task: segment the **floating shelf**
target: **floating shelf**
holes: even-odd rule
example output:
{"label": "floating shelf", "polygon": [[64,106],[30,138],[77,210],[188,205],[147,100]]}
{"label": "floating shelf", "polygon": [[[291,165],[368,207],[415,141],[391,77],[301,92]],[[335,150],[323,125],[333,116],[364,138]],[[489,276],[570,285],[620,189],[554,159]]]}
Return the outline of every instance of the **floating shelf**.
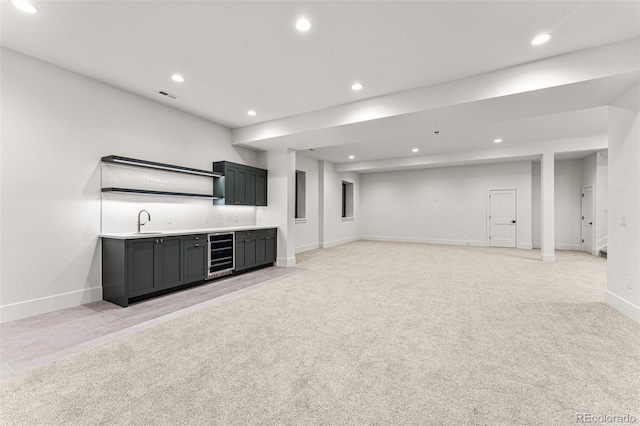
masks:
{"label": "floating shelf", "polygon": [[119,188],[111,187],[109,188],[102,188],[102,192],[128,193],[137,194],[168,196],[188,197],[193,198],[197,198],[210,199],[214,200],[222,198],[218,196],[207,194],[186,193],[178,192],[159,191],[151,190],[136,189],[124,188]]}
{"label": "floating shelf", "polygon": [[160,163],[112,155],[110,156],[102,157],[102,162],[109,163],[128,165],[139,167],[161,170],[208,177],[223,177],[222,173],[185,167]]}

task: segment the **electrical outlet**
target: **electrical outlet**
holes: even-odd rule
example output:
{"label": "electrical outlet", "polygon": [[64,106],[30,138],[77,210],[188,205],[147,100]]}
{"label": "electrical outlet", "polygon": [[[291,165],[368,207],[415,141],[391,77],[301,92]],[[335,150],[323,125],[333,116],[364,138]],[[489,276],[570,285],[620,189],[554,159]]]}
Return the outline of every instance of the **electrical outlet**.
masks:
{"label": "electrical outlet", "polygon": [[628,289],[632,290],[633,284],[632,286],[633,281],[631,276],[629,276],[627,277],[628,285]]}
{"label": "electrical outlet", "polygon": [[623,226],[627,226],[627,217],[626,215],[622,215],[620,219],[620,225]]}
{"label": "electrical outlet", "polygon": [[168,215],[167,224],[172,224],[172,218],[173,217],[169,216]]}
{"label": "electrical outlet", "polygon": [[203,216],[203,223],[207,223],[208,222],[208,218],[207,216]]}

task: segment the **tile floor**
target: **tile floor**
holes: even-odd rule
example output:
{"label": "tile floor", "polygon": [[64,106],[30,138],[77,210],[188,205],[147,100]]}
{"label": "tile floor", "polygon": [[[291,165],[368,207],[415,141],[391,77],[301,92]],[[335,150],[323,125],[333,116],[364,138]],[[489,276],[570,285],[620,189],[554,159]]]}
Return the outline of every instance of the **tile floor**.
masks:
{"label": "tile floor", "polygon": [[203,285],[141,302],[125,308],[103,301],[96,302],[26,318],[0,325],[0,379],[11,377],[35,367],[46,365],[61,358],[113,340],[124,335],[131,334],[143,329],[218,302],[223,296],[264,283],[281,276],[296,272],[295,268],[270,267],[236,276],[216,280]]}

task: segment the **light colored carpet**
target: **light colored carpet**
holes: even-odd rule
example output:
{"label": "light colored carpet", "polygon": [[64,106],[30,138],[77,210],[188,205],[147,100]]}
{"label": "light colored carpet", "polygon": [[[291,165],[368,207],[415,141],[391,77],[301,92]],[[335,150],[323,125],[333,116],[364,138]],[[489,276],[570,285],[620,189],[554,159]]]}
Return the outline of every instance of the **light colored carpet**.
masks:
{"label": "light colored carpet", "polygon": [[300,272],[226,299],[215,305],[1,382],[1,425],[110,424],[135,425],[234,425],[239,424],[340,425],[462,425],[534,425],[576,424],[576,413],[623,415],[630,413],[640,418],[640,327],[603,303],[607,260],[576,252],[557,252],[558,263],[541,263],[535,251],[359,241],[338,247],[298,255]]}

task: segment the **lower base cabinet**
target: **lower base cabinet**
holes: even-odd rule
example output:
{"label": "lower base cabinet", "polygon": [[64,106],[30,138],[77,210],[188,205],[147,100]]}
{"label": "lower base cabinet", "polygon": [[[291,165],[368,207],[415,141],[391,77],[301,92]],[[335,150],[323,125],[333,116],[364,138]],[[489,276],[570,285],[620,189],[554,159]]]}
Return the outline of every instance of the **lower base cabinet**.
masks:
{"label": "lower base cabinet", "polygon": [[168,237],[166,238],[154,238],[130,240],[126,241],[127,275],[127,289],[129,298],[135,297],[181,285],[183,284],[182,269],[182,237]]}
{"label": "lower base cabinet", "polygon": [[204,280],[207,278],[207,271],[208,267],[207,258],[207,235],[199,235],[197,236],[187,236],[183,237],[183,284],[188,284]]}
{"label": "lower base cabinet", "polygon": [[174,236],[158,238],[145,238],[126,240],[102,238],[102,263],[103,299],[124,307],[128,306],[130,300],[165,291],[187,284],[202,281],[206,278],[206,235]]}
{"label": "lower base cabinet", "polygon": [[[103,299],[124,307],[133,302],[205,281],[208,277],[209,261],[207,234],[171,236],[160,238],[138,238],[125,240],[103,237],[102,242],[102,273]],[[277,228],[245,231],[235,231],[235,272],[240,272],[271,264],[276,261],[277,245]]]}
{"label": "lower base cabinet", "polygon": [[235,271],[238,272],[270,264],[276,261],[277,243],[277,228],[269,229],[242,231],[236,231],[235,236],[235,256],[236,262]]}

